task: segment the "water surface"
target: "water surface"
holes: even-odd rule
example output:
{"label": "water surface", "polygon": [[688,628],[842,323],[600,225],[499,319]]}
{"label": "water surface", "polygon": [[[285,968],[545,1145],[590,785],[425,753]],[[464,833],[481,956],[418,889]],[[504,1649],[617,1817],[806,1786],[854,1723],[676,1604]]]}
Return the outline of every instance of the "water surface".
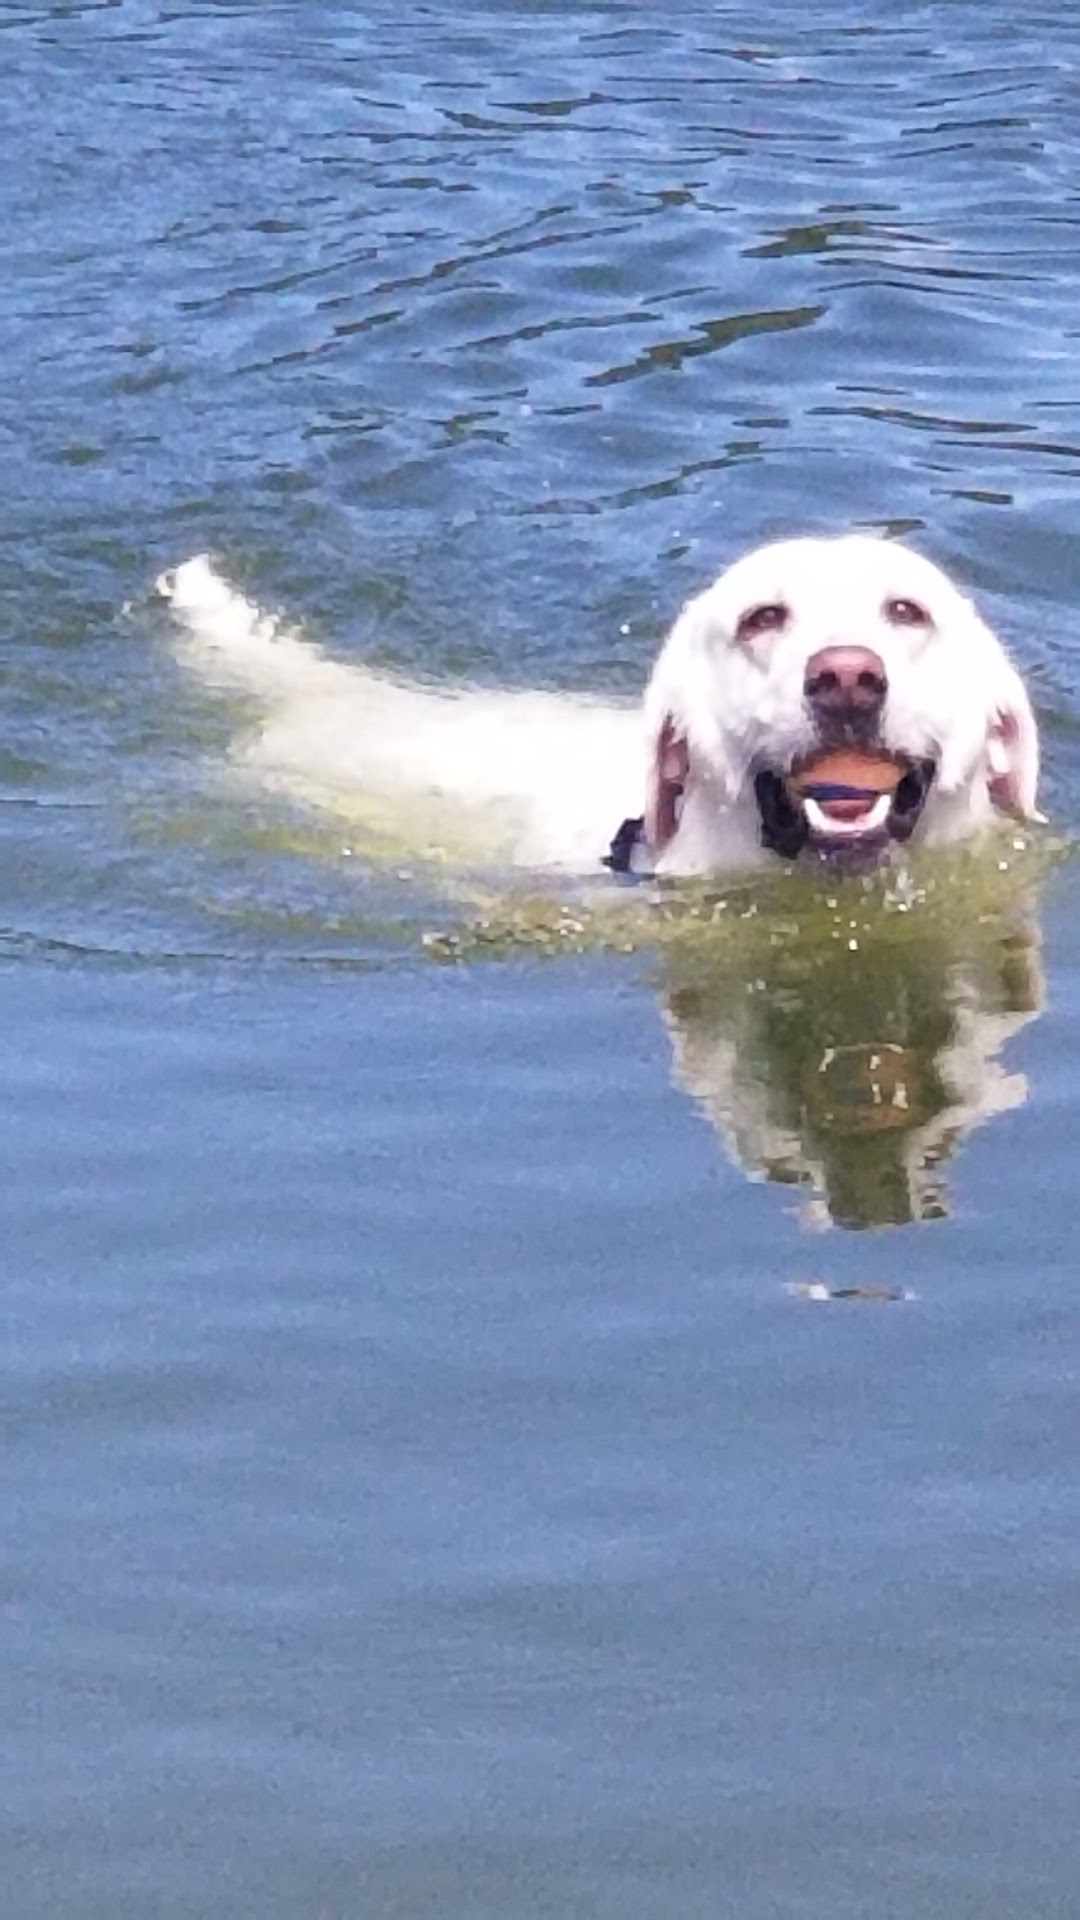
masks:
{"label": "water surface", "polygon": [[185,674],[154,576],[199,549],[339,657],[445,682],[634,691],[677,604],[743,547],[777,533],[857,525],[908,533],[963,580],[1018,653],[1040,709],[1057,837],[1077,819],[1077,22],[1068,8],[715,6],[421,4],[9,3],[0,6],[5,148],[0,330],[7,386],[0,553],[5,685],[0,720],[8,1277],[4,1879],[19,1920],[285,1916],[879,1916],[1049,1920],[1075,1912],[1077,1498],[1072,1223],[1080,1043],[1076,882],[1069,863],[1006,847],[1005,869],[916,876],[910,899],[714,890],[603,940],[566,900],[492,899],[365,862],[328,823],[227,777],[231,751],[258,718]]}

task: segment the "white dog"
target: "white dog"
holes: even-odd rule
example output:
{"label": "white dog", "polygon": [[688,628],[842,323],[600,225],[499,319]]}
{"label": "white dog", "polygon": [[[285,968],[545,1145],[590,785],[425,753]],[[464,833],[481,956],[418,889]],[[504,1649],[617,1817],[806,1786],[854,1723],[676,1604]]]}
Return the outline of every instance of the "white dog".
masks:
{"label": "white dog", "polygon": [[1001,645],[958,589],[929,560],[880,537],[852,535],[784,541],[749,553],[684,608],[662,650],[644,697],[649,765],[643,816],[619,829],[607,864],[675,874],[744,865],[765,849],[788,860],[805,853],[873,861],[892,843],[914,837],[934,844],[978,832],[999,812],[1034,819],[1038,770],[1037,729],[1024,685]]}
{"label": "white dog", "polygon": [[464,866],[485,862],[582,873],[594,869],[621,808],[644,809],[617,833],[605,863],[619,870],[681,874],[746,866],[764,858],[842,855],[864,864],[910,836],[938,842],[978,831],[1000,811],[1033,818],[1038,768],[1037,732],[1024,686],[1002,648],[968,602],[932,563],[882,538],[849,536],[788,541],[751,553],[684,608],[661,652],[641,707],[566,694],[410,685],[328,655],[244,599],[202,555],[161,578],[160,586],[187,636],[183,654],[201,678],[251,695],[260,724],[239,734],[230,758],[245,774],[361,828],[367,810],[378,841],[415,855],[430,849]]}

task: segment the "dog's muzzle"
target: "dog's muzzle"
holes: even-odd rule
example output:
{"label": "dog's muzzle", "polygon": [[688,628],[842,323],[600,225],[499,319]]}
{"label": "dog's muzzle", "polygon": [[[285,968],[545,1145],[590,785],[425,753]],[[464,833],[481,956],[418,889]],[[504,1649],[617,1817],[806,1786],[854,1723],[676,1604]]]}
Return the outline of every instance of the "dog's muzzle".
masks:
{"label": "dog's muzzle", "polygon": [[923,811],[936,770],[933,759],[899,756],[885,751],[879,732],[889,686],[883,660],[868,647],[834,646],[817,651],[807,662],[804,675],[804,700],[816,739],[815,748],[784,770],[760,767],[754,781],[763,846],[791,860],[808,850],[827,856],[844,856],[858,863],[874,860],[889,844],[909,839]]}
{"label": "dog's muzzle", "polygon": [[795,768],[784,772],[763,768],[754,776],[754,790],[760,818],[762,846],[791,861],[806,852],[858,862],[874,861],[890,844],[906,842],[915,830],[929,794],[937,767],[931,758],[897,764],[900,774],[891,790],[830,781],[816,782]]}

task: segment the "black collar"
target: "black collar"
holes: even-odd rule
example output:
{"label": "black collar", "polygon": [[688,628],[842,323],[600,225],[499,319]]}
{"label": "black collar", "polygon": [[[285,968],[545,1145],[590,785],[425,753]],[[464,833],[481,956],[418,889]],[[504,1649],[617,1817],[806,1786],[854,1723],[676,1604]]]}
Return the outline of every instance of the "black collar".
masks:
{"label": "black collar", "polygon": [[614,873],[624,875],[633,872],[633,856],[636,849],[645,844],[644,816],[626,818],[619,827],[610,844],[609,852],[603,856],[601,863]]}

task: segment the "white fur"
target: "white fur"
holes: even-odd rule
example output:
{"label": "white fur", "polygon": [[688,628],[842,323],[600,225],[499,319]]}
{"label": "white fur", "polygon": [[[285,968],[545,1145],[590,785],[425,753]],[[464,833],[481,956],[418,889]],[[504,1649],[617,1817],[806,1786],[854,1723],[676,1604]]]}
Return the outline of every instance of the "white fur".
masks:
{"label": "white fur", "polygon": [[[789,541],[750,553],[684,608],[661,652],[645,696],[644,717],[631,706],[553,693],[417,687],[338,660],[258,611],[201,556],[162,577],[159,586],[182,626],[185,658],[202,679],[246,693],[256,704],[258,725],[238,740],[233,760],[247,775],[362,827],[365,818],[402,853],[444,852],[457,861],[508,860],[521,866],[593,872],[621,818],[642,811],[665,724],[677,730],[689,759],[678,831],[651,863],[667,874],[727,868],[763,859],[751,775],[758,760],[785,763],[812,743],[803,690],[805,662],[821,646],[851,642],[873,647],[887,668],[889,688],[882,733],[890,751],[938,757],[939,772],[918,833],[933,842],[976,831],[994,816],[990,785],[1020,814],[1034,812],[1038,757],[1034,721],[1019,675],[970,604],[934,565],[910,551],[871,536]],[[774,599],[792,610],[787,630],[745,646],[735,639],[740,613]],[[934,627],[926,633],[888,626],[881,609],[888,595],[916,598],[930,609]]]}
{"label": "white fur", "polygon": [[228,583],[206,556],[198,556],[161,577],[158,586],[180,624],[182,658],[202,682],[252,700],[255,724],[239,733],[231,754],[233,771],[246,781],[284,794],[339,820],[351,839],[387,850],[393,858],[430,857],[462,865],[496,863],[579,872],[595,871],[618,815],[632,810],[643,787],[644,759],[640,713],[635,707],[557,693],[417,686],[329,656],[320,647],[256,607]]}
{"label": "white fur", "polygon": [[[815,736],[803,692],[806,663],[819,649],[839,645],[867,646],[879,655],[888,676],[888,693],[881,726],[882,745],[892,753],[936,758],[939,769],[917,833],[922,841],[938,843],[976,832],[994,818],[996,798],[1022,817],[1034,816],[1038,773],[1037,735],[1028,695],[1000,642],[940,568],[910,550],[872,535],[787,540],[752,551],[685,606],[660,654],[645,696],[645,715],[655,764],[665,732],[685,742],[687,773],[678,829],[654,862],[665,873],[705,871],[761,858],[751,774],[761,763],[783,768],[814,747]],[[771,602],[784,604],[791,615],[784,630],[741,643],[736,635],[741,615]],[[912,599],[927,609],[932,624],[926,629],[892,625],[883,612],[889,599]]]}

